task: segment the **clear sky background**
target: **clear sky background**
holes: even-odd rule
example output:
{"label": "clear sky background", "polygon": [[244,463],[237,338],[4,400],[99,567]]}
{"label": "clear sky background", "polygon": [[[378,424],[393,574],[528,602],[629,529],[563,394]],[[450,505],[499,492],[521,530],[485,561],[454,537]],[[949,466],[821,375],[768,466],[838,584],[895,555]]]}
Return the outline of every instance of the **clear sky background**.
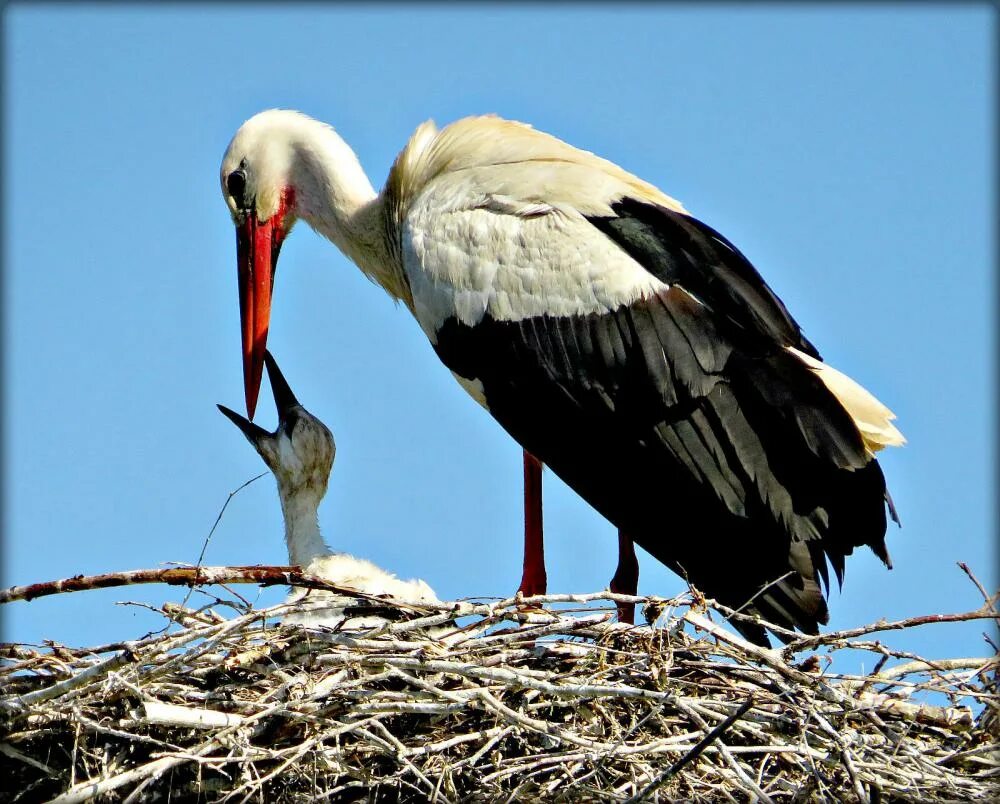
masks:
{"label": "clear sky background", "polygon": [[[243,407],[234,231],[217,184],[220,159],[235,129],[253,113],[274,106],[295,108],[332,123],[357,152],[376,187],[417,123],[488,112],[522,120],[608,158],[662,188],[741,247],[779,294],[827,361],[855,377],[894,409],[909,446],[885,455],[883,465],[904,524],[887,538],[897,568],[888,573],[867,550],[849,559],[844,593],[832,592],[832,627],[977,607],[979,595],[955,564],[964,560],[995,589],[994,121],[995,15],[986,5],[686,5],[340,6],[51,5],[14,3],[4,16],[3,585],[195,560],[228,492],[264,469],[258,457],[214,404]],[[521,575],[521,451],[440,365],[416,323],[331,246],[300,223],[281,253],[269,343],[299,399],[333,429],[340,449],[320,520],[329,544],[430,582],[442,597],[512,594]],[[67,595],[3,607],[3,633],[8,640],[86,644],[138,637],[162,621],[117,601],[180,601],[185,589],[135,587]],[[547,555],[551,591],[582,592],[605,588],[615,565],[615,530],[550,474],[546,474]],[[206,553],[209,564],[285,563],[281,517],[273,481],[266,476],[234,497]],[[983,622],[884,637],[889,644],[931,656],[985,654]],[[643,555],[640,591],[671,596],[684,588],[679,578]],[[265,384],[257,422],[273,428],[275,417]],[[673,503],[664,489],[664,529]]]}

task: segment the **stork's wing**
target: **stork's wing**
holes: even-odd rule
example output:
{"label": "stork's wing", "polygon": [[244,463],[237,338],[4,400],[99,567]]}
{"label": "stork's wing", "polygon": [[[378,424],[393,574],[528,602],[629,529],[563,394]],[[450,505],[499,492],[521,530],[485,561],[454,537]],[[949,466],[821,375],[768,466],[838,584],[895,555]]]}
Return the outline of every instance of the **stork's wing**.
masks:
{"label": "stork's wing", "polygon": [[544,461],[574,489],[650,552],[713,596],[739,606],[767,584],[792,573],[759,596],[755,607],[776,623],[813,631],[827,616],[819,579],[827,580],[826,556],[841,579],[846,554],[866,543],[885,559],[884,479],[848,412],[804,361],[785,347],[816,355],[785,308],[739,251],[715,232],[684,213],[626,193],[604,202],[573,203],[570,194],[531,195],[524,187],[579,186],[582,166],[547,163],[470,169],[430,184],[413,202],[401,232],[404,267],[413,292],[414,310],[440,357],[520,444]]}

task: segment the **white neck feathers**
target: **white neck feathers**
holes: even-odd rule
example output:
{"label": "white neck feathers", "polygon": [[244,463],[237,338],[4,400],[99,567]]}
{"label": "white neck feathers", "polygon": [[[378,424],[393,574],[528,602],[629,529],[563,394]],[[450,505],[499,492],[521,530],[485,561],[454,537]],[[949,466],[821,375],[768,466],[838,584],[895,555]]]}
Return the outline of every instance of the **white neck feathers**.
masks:
{"label": "white neck feathers", "polygon": [[366,271],[377,271],[377,264],[384,255],[385,230],[380,224],[381,203],[355,154],[331,127],[309,119],[311,125],[298,128],[293,142],[289,178],[295,197],[295,211],[315,230],[333,242],[342,252]]}
{"label": "white neck feathers", "polygon": [[281,502],[285,525],[285,537],[290,564],[305,567],[315,558],[328,555],[332,552],[323,541],[318,522],[318,507],[321,495],[300,492],[292,495],[281,493]]}

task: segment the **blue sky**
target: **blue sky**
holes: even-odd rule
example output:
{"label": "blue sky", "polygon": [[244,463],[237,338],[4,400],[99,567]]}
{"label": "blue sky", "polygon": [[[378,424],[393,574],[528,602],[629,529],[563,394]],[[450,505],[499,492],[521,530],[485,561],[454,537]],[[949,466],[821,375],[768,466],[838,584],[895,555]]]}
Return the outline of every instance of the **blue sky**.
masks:
{"label": "blue sky", "polygon": [[[910,443],[882,460],[904,526],[887,539],[897,568],[888,573],[867,551],[849,560],[844,592],[832,594],[832,627],[977,607],[979,596],[955,563],[964,560],[995,589],[994,243],[992,82],[994,18],[986,6],[929,5],[577,6],[200,6],[13,4],[5,13],[3,585],[195,560],[227,494],[264,467],[214,403],[242,407],[234,231],[219,193],[217,171],[226,144],[243,119],[270,106],[294,107],[331,123],[352,144],[377,187],[415,125],[489,111],[525,121],[608,158],[664,189],[737,244],[758,267],[829,362],[852,375],[893,408]],[[394,305],[329,244],[300,224],[282,249],[269,344],[296,393],[336,434],[339,455],[320,521],[330,544],[430,582],[443,597],[509,594],[520,580],[520,449],[454,383],[405,309]],[[90,644],[140,636],[158,621],[117,601],[180,601],[185,590],[135,586],[9,605],[2,613],[6,639]],[[593,591],[605,587],[615,564],[614,529],[550,474],[545,475],[548,574],[552,591]],[[284,563],[280,508],[268,476],[234,497],[206,553],[210,564]],[[886,636],[888,644],[931,656],[983,654],[982,622]],[[680,580],[644,555],[640,591],[668,595],[683,590]],[[275,417],[265,391],[256,421],[271,428]]]}

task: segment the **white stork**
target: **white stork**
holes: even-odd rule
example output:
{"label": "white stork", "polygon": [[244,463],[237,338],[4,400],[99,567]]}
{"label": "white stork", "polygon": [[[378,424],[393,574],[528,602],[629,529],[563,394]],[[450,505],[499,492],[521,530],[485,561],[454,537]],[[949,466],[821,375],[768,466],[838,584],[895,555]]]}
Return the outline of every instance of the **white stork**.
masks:
{"label": "white stork", "polygon": [[[430,121],[419,126],[394,163],[383,191],[375,192],[352,151],[331,127],[296,112],[270,109],[251,118],[237,131],[221,163],[222,190],[236,226],[246,402],[251,417],[259,389],[276,261],[281,243],[298,218],[329,239],[372,280],[409,309],[456,380],[522,445],[628,536],[710,596],[735,607],[747,604],[775,624],[814,633],[829,616],[820,582],[829,587],[827,560],[842,582],[845,557],[865,543],[886,563],[886,482],[873,451],[903,441],[888,409],[850,379],[824,363],[783,305],[737,248],[661,191],[611,163],[525,125],[490,116],[461,119],[439,131]],[[767,644],[763,629],[735,623],[748,637]]]}
{"label": "white stork", "polygon": [[[329,429],[298,402],[269,352],[264,355],[279,420],[277,429],[271,434],[223,405],[217,406],[240,430],[255,449],[276,478],[284,520],[289,563],[344,588],[410,602],[440,602],[427,583],[419,579],[404,581],[367,560],[331,551],[322,538],[318,522],[318,506],[325,495],[336,452],[335,441]],[[309,597],[322,605],[307,612],[295,613],[284,619],[286,623],[364,628],[381,624],[385,618],[378,616],[345,618],[345,610],[358,605],[357,600],[325,591],[314,592]],[[290,602],[303,597],[308,593],[301,591],[292,594]]]}

